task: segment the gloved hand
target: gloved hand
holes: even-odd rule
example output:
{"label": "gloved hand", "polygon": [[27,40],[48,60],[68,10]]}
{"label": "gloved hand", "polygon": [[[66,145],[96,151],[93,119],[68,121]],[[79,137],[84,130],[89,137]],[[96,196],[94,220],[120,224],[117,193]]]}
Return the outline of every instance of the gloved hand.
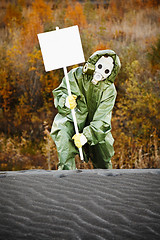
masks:
{"label": "gloved hand", "polygon": [[75,147],[81,148],[87,141],[87,137],[86,139],[85,135],[78,133],[80,134],[76,134],[71,138],[74,139],[74,144],[77,146]]}
{"label": "gloved hand", "polygon": [[72,96],[67,96],[65,106],[71,109],[74,109],[77,105],[76,100],[77,96],[75,95],[70,95]]}

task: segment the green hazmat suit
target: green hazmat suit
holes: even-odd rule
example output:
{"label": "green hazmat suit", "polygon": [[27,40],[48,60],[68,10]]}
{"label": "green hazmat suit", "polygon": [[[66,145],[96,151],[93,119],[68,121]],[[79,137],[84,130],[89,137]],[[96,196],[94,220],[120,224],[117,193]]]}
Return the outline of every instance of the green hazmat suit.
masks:
{"label": "green hazmat suit", "polygon": [[[115,101],[117,93],[115,88],[114,81],[120,69],[120,62],[118,57],[114,51],[110,50],[102,50],[94,53],[87,61],[90,64],[95,65],[98,60],[103,56],[109,56],[113,58],[114,64],[113,70],[108,78],[102,81],[100,81],[95,86],[91,81],[93,78],[93,74],[83,73],[83,67],[78,67],[71,70],[68,74],[71,89],[71,93],[77,96],[76,103],[77,101],[77,106],[75,109],[79,133],[83,133],[87,139],[87,143],[83,147],[84,158],[86,162],[89,158],[92,160],[94,168],[111,168],[111,158],[114,154],[114,150],[113,146],[114,140],[111,133],[111,121],[112,111]],[[58,109],[58,113],[54,119],[51,131],[51,135],[57,147],[59,162],[59,169],[65,170],[76,169],[75,160],[75,155],[79,153],[78,148],[75,146],[72,138],[75,133],[71,110],[64,105],[68,94],[66,82],[64,77],[61,84],[53,91],[55,107]]]}

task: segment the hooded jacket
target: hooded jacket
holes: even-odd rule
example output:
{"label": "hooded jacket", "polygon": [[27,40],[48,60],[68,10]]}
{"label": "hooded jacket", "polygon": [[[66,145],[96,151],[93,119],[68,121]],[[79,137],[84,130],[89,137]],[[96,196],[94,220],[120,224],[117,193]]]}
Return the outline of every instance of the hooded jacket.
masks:
{"label": "hooded jacket", "polygon": [[[120,67],[120,61],[118,57],[114,51],[110,50],[104,50],[95,52],[92,56],[90,56],[87,62],[93,65],[103,56],[109,56],[113,58],[114,62],[114,66],[110,76],[106,80],[100,81],[95,85],[91,82],[93,78],[93,74],[83,73],[83,67],[78,67],[71,70],[68,74],[71,89],[71,93],[77,96],[76,103],[77,101],[77,106],[75,109],[79,132],[84,134],[88,142],[91,146],[103,142],[111,130],[111,119],[112,111],[115,101],[117,93],[114,85],[114,81],[119,71]],[[54,128],[52,128],[51,133],[52,135],[56,134],[60,129],[61,131],[61,126],[68,121],[73,122],[71,112],[72,111],[65,106],[66,96],[67,98],[68,94],[65,78],[63,78],[62,82],[59,87],[53,90],[54,100],[55,107],[58,109],[58,113],[54,121]]]}

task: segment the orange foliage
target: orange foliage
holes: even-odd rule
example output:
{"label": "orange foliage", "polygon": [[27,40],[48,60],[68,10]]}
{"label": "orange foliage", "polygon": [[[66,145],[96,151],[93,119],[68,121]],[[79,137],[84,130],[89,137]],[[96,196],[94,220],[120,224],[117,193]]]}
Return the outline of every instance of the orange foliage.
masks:
{"label": "orange foliage", "polygon": [[69,5],[68,6],[66,10],[65,18],[65,22],[67,23],[71,21],[72,24],[77,25],[81,27],[86,27],[87,25],[87,23],[85,15],[84,16],[82,5],[78,2],[77,1],[74,7],[73,7]]}
{"label": "orange foliage", "polygon": [[124,0],[110,0],[109,6],[113,11],[117,11],[118,9],[118,8],[122,7],[123,9],[126,8],[126,9],[132,7],[135,9],[136,8],[141,8],[147,6],[147,7],[151,7],[158,6],[159,0],[132,0],[128,1]]}
{"label": "orange foliage", "polygon": [[109,4],[109,13],[108,15],[109,19],[114,19],[118,18],[120,21],[122,18],[124,13],[123,11],[124,9],[123,0],[111,0]]}
{"label": "orange foliage", "polygon": [[22,19],[22,12],[21,12],[19,7],[13,4],[9,4],[6,10],[6,12],[4,16],[4,19],[3,20],[6,25],[10,25],[15,22],[16,24],[20,24]]}
{"label": "orange foliage", "polygon": [[38,15],[42,22],[46,22],[52,20],[53,17],[52,12],[52,11],[49,5],[42,0],[35,0],[32,4],[32,9],[33,9],[31,14]]}
{"label": "orange foliage", "polygon": [[93,52],[100,50],[109,49],[111,49],[111,44],[109,43],[103,44],[105,43],[100,42],[98,45],[97,44],[93,50]]}
{"label": "orange foliage", "polygon": [[52,11],[49,5],[42,0],[35,0],[32,4],[32,9],[27,18],[24,24],[24,27],[22,33],[22,42],[25,47],[30,49],[31,48],[36,44],[38,43],[37,34],[43,32],[44,30],[44,23],[52,20]]}
{"label": "orange foliage", "polygon": [[2,101],[1,105],[4,112],[5,113],[9,111],[10,109],[10,100],[12,93],[9,82],[7,80],[7,73],[5,71],[1,70],[0,75],[0,94],[3,99],[3,103]]}
{"label": "orange foliage", "polygon": [[159,4],[160,6],[160,1],[158,0],[146,0],[145,3],[146,7],[150,7],[148,8],[153,7],[158,7]]}
{"label": "orange foliage", "polygon": [[110,0],[109,5],[109,10],[108,17],[111,19],[115,19],[122,20],[122,19],[124,15],[127,11],[132,9],[139,10],[146,7],[146,8],[150,8],[157,7],[160,5],[160,1],[158,0],[128,0],[130,1],[122,0]]}
{"label": "orange foliage", "polygon": [[34,14],[31,13],[29,17],[24,25],[21,36],[22,40],[22,45],[27,49],[32,49],[34,45],[38,43],[37,34],[42,32],[44,31],[43,26],[40,19],[38,15]]}

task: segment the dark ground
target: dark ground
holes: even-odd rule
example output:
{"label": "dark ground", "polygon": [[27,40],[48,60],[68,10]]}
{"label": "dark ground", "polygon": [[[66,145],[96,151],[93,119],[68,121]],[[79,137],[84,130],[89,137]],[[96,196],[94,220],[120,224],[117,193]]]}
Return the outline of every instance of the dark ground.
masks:
{"label": "dark ground", "polygon": [[35,170],[12,172],[0,172],[0,240],[33,240],[46,240],[55,239],[60,240],[64,239],[73,240],[83,239],[84,240],[121,239],[125,240],[136,239],[147,239],[149,240],[160,239],[160,169],[114,170],[104,170],[98,169],[96,170],[55,171]]}

